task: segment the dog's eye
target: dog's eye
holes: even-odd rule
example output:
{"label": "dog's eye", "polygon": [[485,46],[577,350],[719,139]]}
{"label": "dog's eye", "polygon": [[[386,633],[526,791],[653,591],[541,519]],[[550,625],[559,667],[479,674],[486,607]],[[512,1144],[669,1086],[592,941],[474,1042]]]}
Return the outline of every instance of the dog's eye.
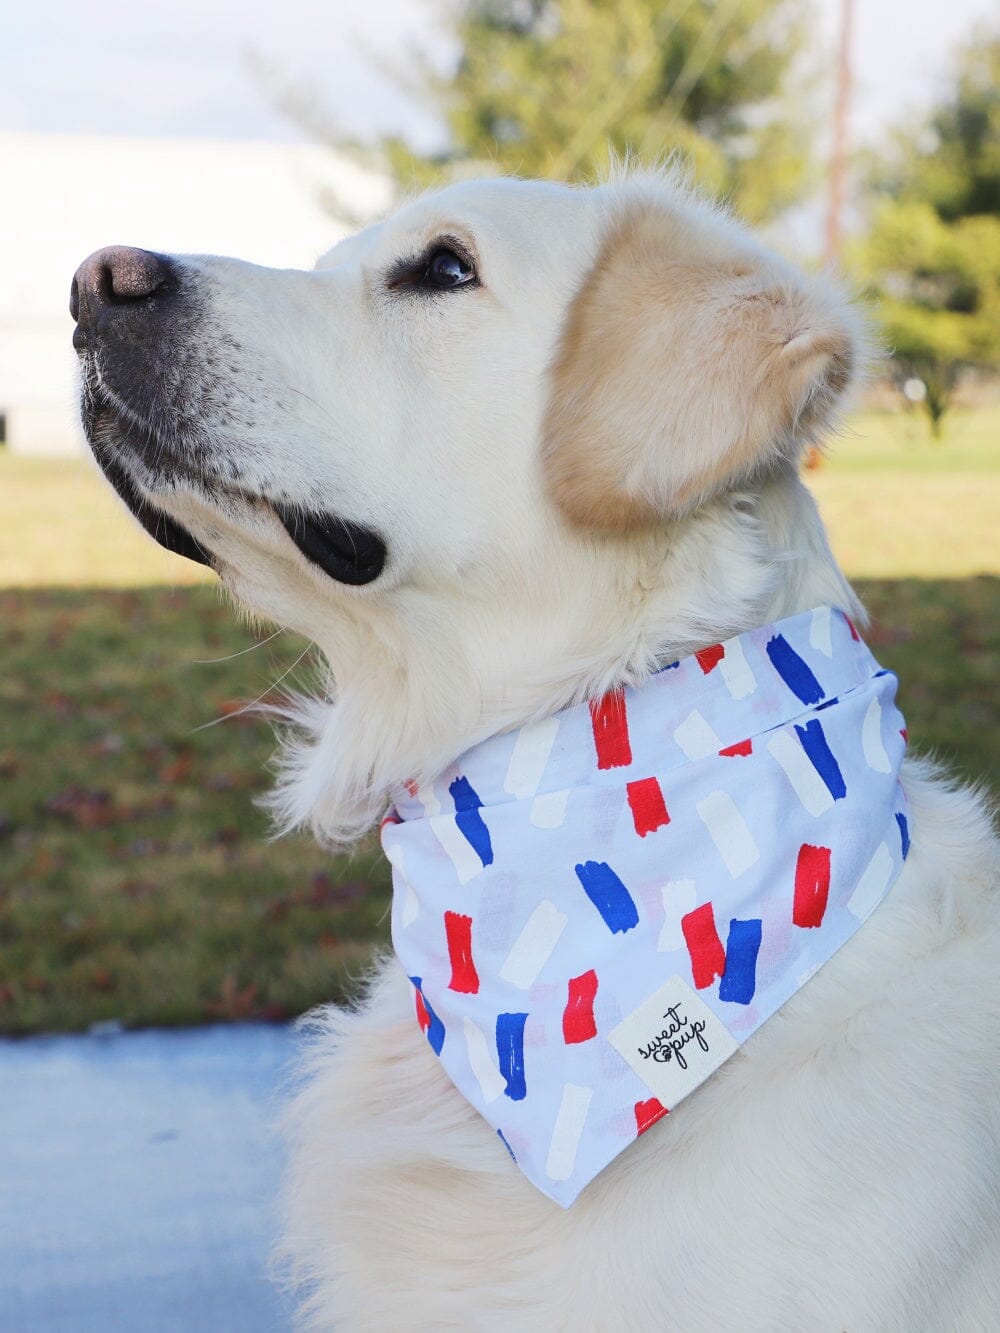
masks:
{"label": "dog's eye", "polygon": [[449,237],[443,237],[429,247],[421,256],[399,261],[386,277],[386,285],[391,291],[440,293],[479,285],[479,277],[473,262],[461,244]]}
{"label": "dog's eye", "polygon": [[450,248],[440,247],[432,252],[428,258],[419,281],[418,285],[435,290],[447,290],[468,285],[476,280],[476,271],[467,260]]}

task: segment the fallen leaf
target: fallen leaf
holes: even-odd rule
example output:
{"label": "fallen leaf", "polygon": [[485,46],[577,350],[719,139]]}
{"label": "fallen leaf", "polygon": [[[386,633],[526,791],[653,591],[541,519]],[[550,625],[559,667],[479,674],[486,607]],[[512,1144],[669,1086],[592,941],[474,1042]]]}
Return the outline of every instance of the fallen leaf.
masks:
{"label": "fallen leaf", "polygon": [[124,738],[116,733],[108,733],[88,743],[85,749],[88,754],[98,756],[115,755],[121,752],[124,747]]}
{"label": "fallen leaf", "polygon": [[341,882],[332,880],[326,872],[318,872],[312,876],[309,900],[311,905],[319,907],[344,904],[364,897],[370,889],[364,882],[354,881]]}
{"label": "fallen leaf", "polygon": [[90,829],[106,827],[128,817],[129,813],[116,805],[111,793],[105,789],[90,789],[72,785],[43,803],[45,812],[58,818],[67,819],[80,828]]}
{"label": "fallen leaf", "polygon": [[218,1000],[208,1001],[206,1007],[207,1011],[215,1016],[232,1020],[246,1018],[253,1013],[257,990],[256,983],[250,982],[244,988],[239,987],[234,975],[230,973],[223,979]]}
{"label": "fallen leaf", "polygon": [[46,691],[42,696],[43,707],[61,717],[72,715],[76,710],[76,705],[73,699],[60,691]]}
{"label": "fallen leaf", "polygon": [[128,897],[134,900],[140,900],[154,896],[158,890],[157,884],[139,879],[131,879],[122,884],[122,892]]}
{"label": "fallen leaf", "polygon": [[114,855],[120,859],[145,857],[155,855],[163,851],[166,845],[163,841],[147,837],[132,840],[122,848],[115,849]]}
{"label": "fallen leaf", "polygon": [[182,752],[160,768],[158,775],[160,781],[170,784],[182,782],[189,776],[193,762],[193,758],[190,752]]}

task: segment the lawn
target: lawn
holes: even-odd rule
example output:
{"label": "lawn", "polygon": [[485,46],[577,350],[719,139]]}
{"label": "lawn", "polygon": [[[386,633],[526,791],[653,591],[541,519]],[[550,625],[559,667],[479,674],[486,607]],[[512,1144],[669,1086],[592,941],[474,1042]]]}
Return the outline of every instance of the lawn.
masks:
{"label": "lawn", "polygon": [[[284,1017],[351,988],[374,942],[387,939],[388,874],[373,843],[350,859],[334,860],[300,836],[271,843],[253,797],[265,788],[272,740],[267,724],[238,712],[293,666],[305,645],[286,633],[245,654],[253,638],[197,567],[163,553],[134,526],[86,464],[0,458],[0,1031],[75,1029],[111,1019],[134,1025]],[[902,675],[901,700],[916,748],[936,750],[964,773],[982,775],[995,760],[996,682],[1000,662],[999,411],[957,418],[944,445],[932,445],[900,417],[856,417],[830,460],[809,474],[839,554],[876,617],[870,638],[883,661]],[[309,679],[305,660],[288,679]]]}
{"label": "lawn", "polygon": [[0,700],[0,1022],[4,1030],[70,1029],[113,1018],[131,1025],[188,1023],[223,1018],[288,1016],[334,992],[358,971],[386,916],[388,879],[376,846],[349,860],[333,861],[303,835],[269,843],[266,819],[252,801],[267,784],[265,765],[273,743],[266,723],[237,714],[295,661],[303,646],[278,639],[253,653],[210,664],[246,647],[248,638],[214,588],[46,589],[0,591],[4,642]]}
{"label": "lawn", "polygon": [[837,558],[852,577],[962,578],[979,573],[1000,573],[1000,532],[996,523],[1000,507],[1000,409],[951,414],[944,443],[931,442],[922,417],[870,413],[853,417],[833,444],[821,467],[807,474],[828,527]]}

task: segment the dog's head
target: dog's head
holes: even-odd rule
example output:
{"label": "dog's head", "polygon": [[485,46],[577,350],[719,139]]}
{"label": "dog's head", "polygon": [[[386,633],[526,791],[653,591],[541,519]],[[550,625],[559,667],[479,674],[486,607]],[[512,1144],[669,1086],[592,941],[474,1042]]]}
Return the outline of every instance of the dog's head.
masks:
{"label": "dog's head", "polygon": [[[837,293],[768,253],[738,225],[666,175],[628,177],[591,190],[520,181],[468,182],[424,198],[335,247],[312,272],[267,270],[230,259],[162,256],[125,248],[100,251],[82,264],[72,285],[86,433],[100,465],[133,512],[163,545],[211,565],[240,602],[315,639],[330,661],[340,697],[338,725],[316,724],[348,748],[366,749],[347,782],[355,796],[447,758],[449,748],[648,666],[657,653],[742,627],[774,597],[774,562],[764,544],[751,561],[745,542],[760,535],[745,487],[777,473],[827,422],[859,359],[855,321]],[[351,765],[321,745],[328,764]]]}

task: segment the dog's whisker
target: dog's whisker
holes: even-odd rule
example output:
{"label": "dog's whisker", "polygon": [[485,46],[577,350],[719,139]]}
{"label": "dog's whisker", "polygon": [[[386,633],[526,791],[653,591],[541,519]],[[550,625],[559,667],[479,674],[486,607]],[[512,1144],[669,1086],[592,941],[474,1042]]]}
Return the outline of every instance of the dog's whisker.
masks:
{"label": "dog's whisker", "polygon": [[238,710],[192,728],[190,734],[194,734],[246,715],[258,709],[264,700],[286,680],[315,646],[315,642],[309,642],[289,668],[254,700]]}
{"label": "dog's whisker", "polygon": [[263,640],[256,642],[241,650],[229,655],[214,659],[194,659],[192,665],[211,665],[225,663],[253,652],[271,642],[285,631],[285,627],[280,627]]}

